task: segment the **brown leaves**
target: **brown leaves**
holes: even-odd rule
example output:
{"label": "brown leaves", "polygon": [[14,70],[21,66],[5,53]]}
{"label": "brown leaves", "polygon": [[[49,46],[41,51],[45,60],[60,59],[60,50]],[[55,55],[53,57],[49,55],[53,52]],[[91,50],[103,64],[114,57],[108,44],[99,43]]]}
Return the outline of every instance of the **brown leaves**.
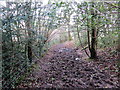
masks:
{"label": "brown leaves", "polygon": [[[35,84],[32,82],[35,86],[33,87],[47,87],[66,88],[70,87],[69,88],[73,87],[74,88],[78,87],[81,88],[115,88],[119,87],[117,73],[112,73],[113,71],[111,70],[118,70],[114,61],[110,61],[110,59],[105,59],[111,56],[108,53],[108,52],[101,53],[101,52],[98,53],[100,56],[96,62],[92,61],[88,61],[82,60],[82,58],[77,53],[74,49],[68,48],[63,48],[61,49],[51,51],[51,54],[48,54],[53,56],[45,56],[45,59],[42,59],[43,61],[42,65],[41,63],[41,67],[38,71],[39,74],[35,75],[34,79],[35,78],[37,82],[37,84]],[[28,87],[34,86],[32,85],[28,85]],[[45,60],[47,61],[44,62],[44,60]],[[35,72],[37,72],[36,70]],[[103,58],[100,58],[101,57]]]}

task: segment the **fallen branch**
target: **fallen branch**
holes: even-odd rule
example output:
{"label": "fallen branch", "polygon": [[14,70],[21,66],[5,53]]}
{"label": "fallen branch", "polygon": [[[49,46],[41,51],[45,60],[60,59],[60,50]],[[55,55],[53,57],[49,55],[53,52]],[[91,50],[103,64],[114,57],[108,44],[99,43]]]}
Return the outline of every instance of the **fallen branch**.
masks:
{"label": "fallen branch", "polygon": [[86,46],[82,48],[81,51],[84,50],[85,50],[89,47],[87,46]]}

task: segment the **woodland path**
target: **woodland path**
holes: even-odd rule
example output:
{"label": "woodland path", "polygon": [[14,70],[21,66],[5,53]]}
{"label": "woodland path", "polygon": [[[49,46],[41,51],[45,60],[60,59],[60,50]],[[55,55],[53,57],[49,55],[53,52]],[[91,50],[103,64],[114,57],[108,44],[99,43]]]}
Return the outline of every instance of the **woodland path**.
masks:
{"label": "woodland path", "polygon": [[[118,77],[118,73],[116,72],[115,71],[117,67],[115,65],[116,62],[113,60],[105,58],[104,59],[103,51],[102,53],[98,53],[102,56],[102,60],[99,61],[99,60],[95,62],[96,61],[90,61],[84,60],[81,58],[86,57],[84,52],[80,50],[75,50],[74,47],[75,47],[72,41],[68,42],[52,46],[50,50],[48,52],[43,58],[38,61],[38,67],[34,71],[19,87],[40,87],[49,88],[53,87],[58,88],[113,88],[118,88],[119,86]],[[107,61],[103,60],[106,59]],[[104,69],[107,68],[109,69]],[[110,58],[110,56],[108,57]]]}

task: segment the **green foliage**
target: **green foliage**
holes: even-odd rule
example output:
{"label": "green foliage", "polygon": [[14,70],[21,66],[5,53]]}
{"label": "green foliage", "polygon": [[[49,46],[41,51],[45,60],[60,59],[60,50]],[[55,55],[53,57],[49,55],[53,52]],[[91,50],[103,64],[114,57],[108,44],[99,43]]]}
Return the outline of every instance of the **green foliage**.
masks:
{"label": "green foliage", "polygon": [[[0,27],[2,31],[2,54],[3,68],[2,66],[3,72],[3,87],[5,88],[9,87],[10,88],[15,87],[25,78],[26,74],[33,70],[31,69],[33,68],[28,68],[33,64],[29,63],[29,59],[28,52],[29,54],[28,48],[29,46],[32,50],[32,58],[33,60],[37,58],[41,57],[41,53],[43,53],[42,49],[44,46],[48,38],[48,34],[50,27],[49,27],[52,21],[48,21],[51,19],[46,19],[42,20],[42,18],[47,17],[49,17],[51,18],[52,16],[48,14],[46,17],[45,15],[40,18],[40,15],[37,19],[36,17],[37,15],[36,11],[33,11],[34,8],[40,9],[42,8],[39,8],[39,4],[42,4],[38,2],[36,6],[34,3],[29,4],[31,3],[27,2],[29,3],[16,3],[8,2],[6,8],[2,7],[0,12],[2,16],[1,21],[2,19],[2,27]],[[14,5],[14,9],[13,11],[11,7]],[[41,12],[39,13],[42,14],[45,12],[45,11]],[[27,5],[32,5],[30,4],[34,5],[32,7]],[[40,24],[39,21],[41,18],[41,22]],[[41,29],[41,27],[44,28],[46,29]],[[46,9],[49,9],[47,6]],[[37,20],[38,22],[37,24],[36,22]],[[31,62],[34,63],[34,62],[35,61]],[[29,21],[31,22],[26,22]],[[47,21],[47,25],[46,23]],[[44,30],[44,34],[43,32]],[[34,7],[35,6],[37,7]]]}
{"label": "green foliage", "polygon": [[[75,2],[65,2],[59,1],[54,3],[48,3],[50,4],[44,6],[40,2],[35,3],[29,2],[24,3],[8,2],[7,3],[6,7],[1,7],[0,9],[0,13],[1,17],[0,19],[2,23],[0,30],[2,30],[2,59],[3,63],[2,67],[3,71],[3,84],[4,88],[9,87],[14,87],[23,80],[28,72],[32,71],[32,68],[29,68],[33,65],[29,63],[29,59],[28,52],[29,54],[28,46],[29,48],[30,46],[33,57],[32,56],[33,64],[35,59],[39,58],[42,56],[44,56],[48,49],[49,48],[54,44],[64,42],[68,40],[68,36],[70,41],[74,38],[73,37],[77,40],[75,42],[78,46],[82,43],[85,47],[88,43],[88,38],[87,34],[87,30],[89,31],[91,36],[92,29],[91,31],[91,25],[93,25],[97,30],[97,36],[98,48],[111,47],[116,45],[117,44],[118,34],[119,30],[115,31],[118,27],[116,24],[117,19],[117,15],[112,13],[118,9],[116,8],[112,8],[107,4],[101,2],[97,3],[98,2],[94,3],[94,7],[90,8],[92,3],[88,2],[79,3]],[[59,38],[52,40],[48,40],[51,39],[50,34],[56,29],[60,29],[60,27],[62,31],[69,31],[70,36],[69,37],[68,32],[62,33]],[[95,15],[91,15],[91,10],[95,10]],[[93,21],[94,22],[91,22],[91,18],[95,17]],[[114,3],[112,5],[116,6],[118,4]],[[78,33],[81,35],[78,39]],[[72,33],[75,36],[71,36]],[[78,31],[76,29],[78,26]],[[81,40],[81,42],[78,41]],[[72,25],[71,23],[72,20]]]}
{"label": "green foliage", "polygon": [[98,43],[98,47],[103,48],[116,46],[117,44],[117,38],[116,34],[111,32],[112,33],[110,33],[107,35],[103,37],[100,37]]}

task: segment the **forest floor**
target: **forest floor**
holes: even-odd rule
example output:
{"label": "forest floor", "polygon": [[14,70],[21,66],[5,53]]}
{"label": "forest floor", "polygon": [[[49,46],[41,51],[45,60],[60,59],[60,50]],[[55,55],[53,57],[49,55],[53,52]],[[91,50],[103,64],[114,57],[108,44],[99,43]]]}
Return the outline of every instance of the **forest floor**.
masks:
{"label": "forest floor", "polygon": [[119,71],[117,65],[117,60],[118,56],[116,52],[115,52],[110,48],[109,48],[105,50],[98,50],[98,59],[93,61],[94,60],[86,59],[86,57],[87,57],[83,50],[82,52],[81,49],[77,50],[73,47],[75,47],[72,41],[71,42],[67,42],[60,44],[52,46],[51,48],[46,55],[37,62],[37,68],[19,85],[20,88],[24,88],[27,87],[31,88],[35,87],[54,88],[120,88],[119,83],[119,77],[118,79]]}

